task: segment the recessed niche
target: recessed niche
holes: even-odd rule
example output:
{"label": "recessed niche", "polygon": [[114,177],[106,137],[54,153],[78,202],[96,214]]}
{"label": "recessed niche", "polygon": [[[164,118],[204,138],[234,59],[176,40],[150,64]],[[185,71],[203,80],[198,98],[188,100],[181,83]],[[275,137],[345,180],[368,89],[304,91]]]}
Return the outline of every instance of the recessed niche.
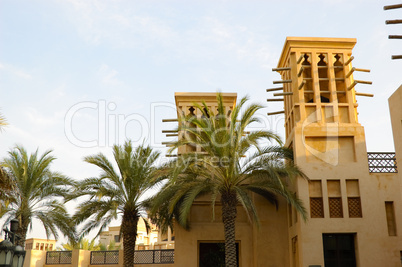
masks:
{"label": "recessed niche", "polygon": [[305,137],[305,145],[307,161],[310,162],[323,162],[328,163],[332,165],[337,165],[338,163],[355,162],[355,146],[353,137]]}

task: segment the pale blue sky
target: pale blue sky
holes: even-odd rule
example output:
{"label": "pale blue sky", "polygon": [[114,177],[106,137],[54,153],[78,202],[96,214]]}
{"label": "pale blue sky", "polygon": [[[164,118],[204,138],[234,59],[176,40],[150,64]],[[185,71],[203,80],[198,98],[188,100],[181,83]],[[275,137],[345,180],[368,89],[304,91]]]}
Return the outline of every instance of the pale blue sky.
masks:
{"label": "pale blue sky", "polygon": [[[84,156],[99,152],[110,153],[110,145],[127,137],[137,141],[144,136],[158,149],[162,149],[161,141],[167,141],[160,132],[172,126],[162,125],[161,118],[174,118],[175,114],[173,107],[175,91],[210,91],[237,92],[239,96],[249,95],[252,101],[260,102],[266,106],[261,115],[281,109],[281,104],[267,104],[264,100],[270,96],[264,90],[273,86],[272,81],[281,78],[270,70],[276,66],[286,36],[343,37],[357,38],[353,63],[355,67],[372,69],[371,74],[361,73],[355,75],[356,79],[373,81],[373,86],[357,85],[358,91],[376,94],[374,98],[358,98],[360,121],[366,130],[368,151],[394,151],[389,116],[387,98],[401,85],[402,61],[391,61],[391,54],[402,54],[402,41],[387,39],[388,34],[402,34],[402,26],[384,24],[385,19],[402,18],[402,10],[383,11],[383,5],[396,3],[389,1],[366,0],[248,1],[167,1],[41,0],[0,0],[0,109],[11,125],[0,136],[0,158],[4,157],[10,147],[19,143],[31,151],[38,147],[42,151],[52,148],[57,159],[53,168],[77,179],[98,174],[98,170],[81,161]],[[283,118],[279,116],[268,120],[269,127],[283,136]],[[73,133],[79,140],[96,142],[89,148],[81,147],[64,132]],[[99,115],[104,119],[105,125],[98,125]],[[64,122],[69,113],[73,123]],[[29,236],[43,235],[34,231]],[[117,127],[112,127],[114,120],[119,122]]]}

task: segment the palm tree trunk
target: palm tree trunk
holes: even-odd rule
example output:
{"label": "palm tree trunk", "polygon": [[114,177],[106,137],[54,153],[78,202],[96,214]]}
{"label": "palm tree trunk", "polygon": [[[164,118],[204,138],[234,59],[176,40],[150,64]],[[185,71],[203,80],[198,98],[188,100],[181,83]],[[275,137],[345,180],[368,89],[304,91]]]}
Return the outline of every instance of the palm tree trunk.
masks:
{"label": "palm tree trunk", "polygon": [[134,265],[134,258],[135,248],[137,233],[137,226],[139,218],[138,217],[136,212],[134,211],[125,211],[123,216],[122,225],[123,242],[124,258],[124,267],[133,267]]}
{"label": "palm tree trunk", "polygon": [[236,247],[235,238],[235,224],[237,213],[237,207],[236,209],[237,202],[236,195],[232,193],[222,194],[221,200],[222,206],[222,218],[224,227],[225,243],[225,267],[237,267]]}
{"label": "palm tree trunk", "polygon": [[20,239],[16,238],[16,244],[20,246],[25,247],[26,234],[27,234],[29,224],[30,220],[31,219],[23,218],[20,221],[20,223],[19,228],[18,228],[16,233]]}

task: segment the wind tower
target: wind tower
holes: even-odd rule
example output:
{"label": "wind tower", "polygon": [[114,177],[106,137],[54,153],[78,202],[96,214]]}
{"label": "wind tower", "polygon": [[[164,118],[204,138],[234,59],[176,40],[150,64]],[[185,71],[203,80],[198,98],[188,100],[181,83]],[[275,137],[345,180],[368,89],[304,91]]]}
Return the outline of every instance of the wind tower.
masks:
{"label": "wind tower", "polygon": [[[176,123],[177,128],[177,123],[181,123],[181,118],[185,118],[191,121],[190,117],[198,117],[202,116],[201,112],[193,106],[196,102],[201,105],[204,100],[210,110],[217,112],[217,93],[205,92],[175,92],[175,102],[177,114],[177,118],[171,119],[164,119],[163,122],[171,122]],[[224,105],[227,111],[232,110],[236,103],[237,97],[237,93],[221,93]],[[179,148],[176,155],[165,155],[168,156],[176,156],[188,152],[197,152],[202,153],[201,148],[191,145],[187,145]],[[176,129],[170,130],[163,130],[162,133],[166,134],[166,137],[176,137],[180,139],[184,133],[178,133]],[[161,143],[169,147],[171,142],[165,142]]]}
{"label": "wind tower", "polygon": [[[191,214],[189,220],[191,223],[191,231],[186,230],[178,225],[174,228],[175,234],[175,254],[174,258],[175,266],[198,266],[201,258],[207,257],[211,254],[217,255],[213,252],[214,244],[223,242],[224,238],[222,220],[220,215],[216,215],[214,220],[211,219],[211,204],[209,196],[203,196],[197,198],[193,203],[191,209]],[[195,92],[175,92],[175,101],[177,113],[177,118],[167,119],[162,121],[176,125],[176,129],[161,131],[169,137],[183,138],[184,132],[177,132],[177,124],[184,123],[191,123],[191,117],[199,117],[203,116],[202,112],[195,107],[195,103],[200,104],[205,102],[209,109],[217,113],[218,109],[217,97],[217,93]],[[233,109],[236,104],[237,97],[237,93],[222,93],[223,103],[227,112]],[[178,148],[176,155],[166,155],[169,156],[176,156],[187,153],[203,153],[201,147],[190,144]],[[246,256],[242,258],[242,266],[250,266],[250,257]],[[171,142],[162,143],[170,147]],[[242,243],[250,246],[246,240]],[[251,232],[248,226],[247,233]],[[249,251],[248,255],[252,255]]]}
{"label": "wind tower", "polygon": [[[284,101],[284,110],[267,114],[272,115],[284,113],[285,118],[286,146],[293,148],[295,162],[309,177],[310,181],[300,178],[296,182],[294,189],[304,204],[308,212],[308,221],[304,222],[294,210],[288,207],[288,217],[290,257],[291,266],[392,266],[397,260],[396,254],[397,241],[392,241],[386,233],[387,224],[372,224],[382,218],[385,223],[384,204],[388,197],[400,199],[399,191],[393,196],[378,192],[387,180],[379,177],[374,178],[369,172],[364,129],[359,122],[356,97],[374,95],[356,92],[357,84],[372,84],[368,81],[354,79],[357,72],[369,72],[370,70],[352,67],[352,50],[356,43],[356,39],[346,38],[319,38],[287,37],[277,68],[272,70],[279,72],[282,79],[273,84],[283,84],[281,88],[266,89],[279,97],[267,101]],[[377,245],[383,242],[388,242],[386,246]]]}

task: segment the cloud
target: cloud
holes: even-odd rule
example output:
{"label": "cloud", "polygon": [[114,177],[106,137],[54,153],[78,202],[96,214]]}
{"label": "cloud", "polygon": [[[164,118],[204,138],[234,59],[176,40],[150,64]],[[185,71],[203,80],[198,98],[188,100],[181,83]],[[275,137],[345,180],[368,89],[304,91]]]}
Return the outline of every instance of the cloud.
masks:
{"label": "cloud", "polygon": [[[229,18],[212,15],[202,15],[190,17],[183,13],[163,15],[159,14],[159,9],[155,8],[151,13],[142,6],[134,6],[127,2],[121,1],[104,1],[90,0],[86,1],[72,0],[64,0],[71,7],[69,16],[84,40],[91,45],[99,45],[106,44],[115,47],[150,49],[155,49],[153,61],[162,62],[173,58],[188,62],[198,58],[212,60],[222,55],[234,54],[236,58],[249,63],[257,61],[259,65],[264,65],[273,60],[280,51],[273,50],[269,41],[270,36],[259,34],[257,30],[248,28],[253,26],[241,21],[233,21]],[[162,9],[166,12],[170,9]],[[169,53],[165,53],[168,49]]]}
{"label": "cloud", "polygon": [[37,127],[40,126],[44,126],[48,127],[52,125],[59,123],[59,125],[64,117],[64,113],[62,112],[53,112],[51,116],[47,116],[42,114],[36,109],[32,107],[28,107],[26,113],[26,115],[29,120],[29,122]]}
{"label": "cloud", "polygon": [[128,3],[121,3],[121,1],[106,1],[90,0],[86,1],[72,0],[64,0],[70,10],[69,16],[71,21],[75,24],[78,31],[85,41],[92,45],[98,45],[107,42],[119,47],[126,46],[130,47],[141,44],[141,40],[158,40],[163,42],[166,38],[170,39],[172,32],[171,28],[163,21],[155,17],[144,15],[137,15],[133,7],[132,9]]}
{"label": "cloud", "polygon": [[122,85],[122,82],[121,81],[117,79],[118,71],[115,70],[111,68],[106,64],[102,64],[99,69],[98,71],[98,75],[100,76],[102,84],[106,85],[107,86],[118,86]]}
{"label": "cloud", "polygon": [[236,59],[248,63],[263,65],[268,64],[272,66],[275,62],[278,52],[271,46],[270,36],[259,34],[255,30],[251,30],[249,26],[240,22],[236,23],[215,17],[205,16],[199,19],[197,25],[190,30],[182,34],[182,38],[188,43],[186,56],[197,51],[200,56],[210,55],[212,57],[222,54],[228,54],[235,55]]}
{"label": "cloud", "polygon": [[7,64],[0,63],[0,71],[3,71],[15,76],[19,77],[20,78],[27,79],[31,79],[32,78],[31,74],[30,74],[23,70],[14,66]]}

